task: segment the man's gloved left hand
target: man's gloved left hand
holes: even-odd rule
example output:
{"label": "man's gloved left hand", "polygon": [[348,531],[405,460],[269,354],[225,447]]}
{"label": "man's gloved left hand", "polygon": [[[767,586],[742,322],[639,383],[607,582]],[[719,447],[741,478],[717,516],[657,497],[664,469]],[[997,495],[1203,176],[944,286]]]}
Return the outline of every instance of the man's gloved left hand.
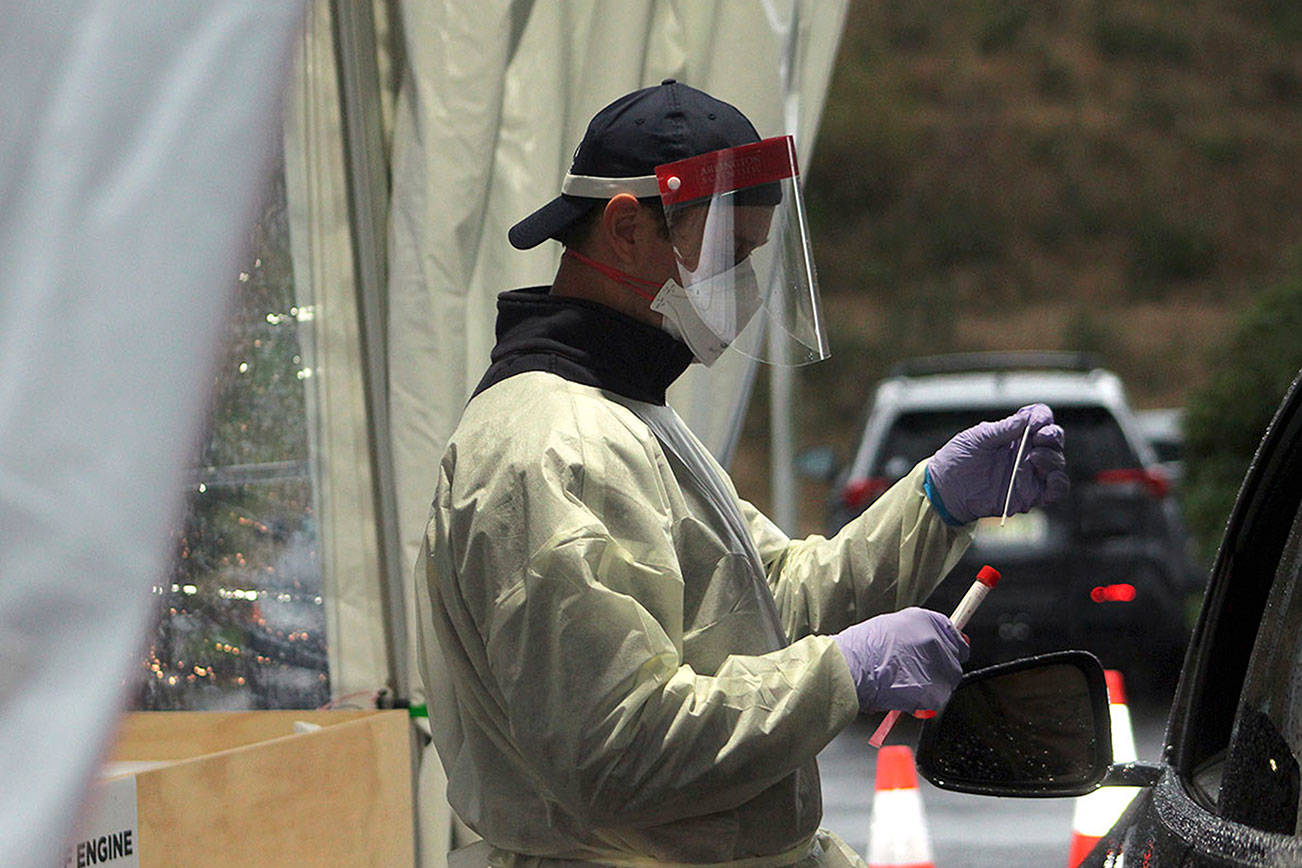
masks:
{"label": "man's gloved left hand", "polygon": [[949,524],[965,524],[981,517],[1002,515],[1014,463],[1024,430],[1029,426],[1030,432],[1009,503],[1009,514],[1025,512],[1039,505],[1050,503],[1065,495],[1069,487],[1063,450],[1064,432],[1053,420],[1052,410],[1044,404],[1032,404],[997,422],[983,422],[959,433],[934,454],[927,465],[925,486],[928,498]]}

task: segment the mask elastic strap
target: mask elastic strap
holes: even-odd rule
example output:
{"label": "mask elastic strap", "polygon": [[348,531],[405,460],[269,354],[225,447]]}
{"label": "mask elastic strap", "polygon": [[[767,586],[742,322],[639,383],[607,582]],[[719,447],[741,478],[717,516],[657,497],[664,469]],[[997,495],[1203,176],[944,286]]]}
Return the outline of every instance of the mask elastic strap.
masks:
{"label": "mask elastic strap", "polygon": [[592,259],[571,249],[567,249],[564,255],[594,270],[615,282],[629,289],[636,294],[649,301],[654,301],[662,286],[654,282],[630,275],[610,265]]}

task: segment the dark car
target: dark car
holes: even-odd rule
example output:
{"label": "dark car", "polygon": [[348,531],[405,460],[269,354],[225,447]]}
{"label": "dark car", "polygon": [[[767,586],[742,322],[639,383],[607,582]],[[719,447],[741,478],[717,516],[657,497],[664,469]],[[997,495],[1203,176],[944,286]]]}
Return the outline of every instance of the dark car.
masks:
{"label": "dark car", "polygon": [[924,725],[918,752],[919,770],[936,785],[965,792],[1025,796],[1078,795],[1105,783],[1143,786],[1124,814],[1084,860],[1084,866],[1302,866],[1302,789],[1298,764],[1302,755],[1302,374],[1286,395],[1247,473],[1218,554],[1171,709],[1160,763],[1112,765],[1106,694],[1097,662],[1077,652],[998,666],[967,675],[938,717]]}
{"label": "dark car", "polygon": [[1065,446],[1072,489],[1064,501],[1020,515],[978,520],[971,548],[924,605],[940,611],[951,611],[982,564],[996,564],[1005,578],[967,626],[977,664],[996,662],[1067,646],[1093,651],[1109,666],[1126,669],[1134,682],[1157,681],[1173,686],[1203,585],[1189,558],[1187,538],[1169,486],[1127,400],[1119,379],[1086,355],[1071,353],[957,354],[913,360],[899,366],[877,388],[860,443],[833,502],[833,530],[861,511],[881,492],[961,430],[982,421],[1001,418],[1032,402],[1049,403],[1066,434]]}

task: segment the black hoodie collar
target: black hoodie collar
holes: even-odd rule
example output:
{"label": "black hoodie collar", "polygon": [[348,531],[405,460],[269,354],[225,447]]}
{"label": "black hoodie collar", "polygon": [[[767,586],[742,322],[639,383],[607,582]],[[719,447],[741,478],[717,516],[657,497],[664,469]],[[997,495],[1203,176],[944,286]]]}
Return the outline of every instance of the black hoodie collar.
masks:
{"label": "black hoodie collar", "polygon": [[530,371],[547,371],[577,383],[604,389],[635,400],[664,405],[666,388],[684,372],[694,357],[687,347],[662,330],[597,303],[583,299],[550,295],[547,286],[505,292],[498,295],[497,342],[491,354],[491,365],[475,391],[474,395],[513,375]]}

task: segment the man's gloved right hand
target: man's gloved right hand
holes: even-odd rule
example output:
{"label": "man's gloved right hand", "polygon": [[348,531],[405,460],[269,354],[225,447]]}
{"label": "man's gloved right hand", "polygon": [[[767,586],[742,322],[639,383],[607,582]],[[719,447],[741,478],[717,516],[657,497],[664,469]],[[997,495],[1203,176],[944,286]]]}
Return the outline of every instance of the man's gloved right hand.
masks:
{"label": "man's gloved right hand", "polygon": [[945,703],[962,675],[961,665],[968,657],[971,649],[948,618],[937,612],[916,607],[910,607],[899,611],[874,617],[850,627],[833,637],[845,658],[856,686],[861,711],[897,710],[910,712],[922,709],[938,709]]}
{"label": "man's gloved right hand", "polygon": [[1032,404],[997,422],[982,422],[956,435],[928,460],[926,489],[928,497],[948,524],[966,524],[981,517],[1001,515],[1023,432],[1030,431],[1009,504],[1010,514],[1023,513],[1039,505],[1053,502],[1066,494],[1070,486],[1066,470],[1063,429],[1054,423],[1052,410],[1045,404]]}

